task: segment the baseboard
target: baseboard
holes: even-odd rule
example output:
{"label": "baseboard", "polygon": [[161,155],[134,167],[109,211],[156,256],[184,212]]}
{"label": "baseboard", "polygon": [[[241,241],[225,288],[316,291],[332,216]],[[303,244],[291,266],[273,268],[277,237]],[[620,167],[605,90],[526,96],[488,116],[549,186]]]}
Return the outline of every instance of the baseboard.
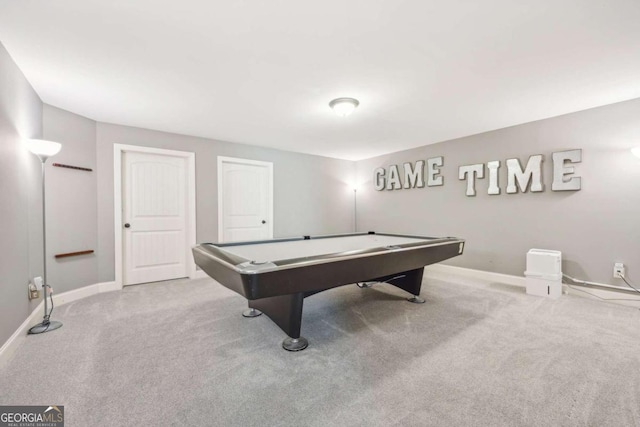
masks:
{"label": "baseboard", "polygon": [[99,292],[99,293],[103,293],[108,292],[120,290],[122,289],[122,286],[113,281],[110,282],[105,282],[99,283],[97,284]]}
{"label": "baseboard", "polygon": [[15,352],[25,338],[30,327],[42,320],[44,308],[43,302],[40,302],[37,306],[18,328],[8,340],[4,343],[0,349],[0,366],[1,366],[12,357]]}
{"label": "baseboard", "polygon": [[461,277],[465,277],[506,284],[514,286],[524,287],[527,285],[524,277],[510,275],[473,269],[440,264],[435,264],[425,267],[425,275],[436,278],[440,276],[453,275]]}
{"label": "baseboard", "polygon": [[[40,322],[44,313],[44,303],[40,302],[38,305],[18,328],[14,333],[0,348],[0,366],[10,359],[25,338],[30,327]],[[54,294],[53,298],[55,306],[59,306],[81,299],[100,293],[113,291],[122,289],[114,282],[105,282],[87,286],[58,294]]]}
{"label": "baseboard", "polygon": [[[425,267],[424,273],[426,278],[445,279],[452,276],[477,280],[481,282],[475,284],[488,283],[498,283],[525,288],[526,286],[526,281],[525,277],[504,274],[466,268],[440,264],[436,264]],[[636,307],[640,306],[640,294],[637,298],[627,293],[614,290],[609,290],[580,286],[573,284],[565,284],[562,289],[567,293],[582,297],[624,305]],[[540,298],[533,295],[532,298]]]}
{"label": "baseboard", "polygon": [[100,293],[118,290],[120,289],[115,282],[105,282],[87,286],[62,293],[53,295],[54,305],[62,305],[81,299]]}

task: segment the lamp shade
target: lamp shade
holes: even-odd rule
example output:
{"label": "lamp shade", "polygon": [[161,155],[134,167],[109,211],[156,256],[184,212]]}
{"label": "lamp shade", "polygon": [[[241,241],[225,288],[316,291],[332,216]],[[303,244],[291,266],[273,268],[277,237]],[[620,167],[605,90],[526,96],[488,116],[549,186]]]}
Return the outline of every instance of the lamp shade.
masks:
{"label": "lamp shade", "polygon": [[43,162],[50,157],[55,155],[59,152],[61,148],[61,144],[56,142],[46,140],[34,139],[28,139],[25,144],[28,150],[39,157]]}
{"label": "lamp shade", "polygon": [[345,117],[351,114],[359,105],[359,101],[353,98],[338,98],[331,101],[329,105],[337,115]]}
{"label": "lamp shade", "polygon": [[636,148],[631,149],[631,151],[636,157],[640,158],[640,146],[638,147],[634,147]]}

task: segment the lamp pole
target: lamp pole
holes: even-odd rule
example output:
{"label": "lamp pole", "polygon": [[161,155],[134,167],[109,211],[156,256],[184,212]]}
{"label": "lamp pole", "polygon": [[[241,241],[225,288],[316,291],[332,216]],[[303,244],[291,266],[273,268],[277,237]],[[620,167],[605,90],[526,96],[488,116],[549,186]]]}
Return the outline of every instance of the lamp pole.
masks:
{"label": "lamp pole", "polygon": [[354,193],[354,232],[357,232],[357,188],[355,188],[353,189]]}
{"label": "lamp pole", "polygon": [[[46,169],[45,165],[46,159],[43,159],[41,163],[42,175],[42,210],[43,214],[42,219],[43,241],[43,271],[44,297],[44,307],[45,313],[44,317],[43,322],[48,322],[51,327],[51,322],[49,321],[50,315],[48,312],[47,297],[47,292],[52,293],[48,290],[47,273],[47,254],[46,247],[47,249],[46,238],[46,222],[45,181],[46,183],[45,177]],[[52,322],[55,323],[60,323],[56,328],[62,326],[61,322]]]}

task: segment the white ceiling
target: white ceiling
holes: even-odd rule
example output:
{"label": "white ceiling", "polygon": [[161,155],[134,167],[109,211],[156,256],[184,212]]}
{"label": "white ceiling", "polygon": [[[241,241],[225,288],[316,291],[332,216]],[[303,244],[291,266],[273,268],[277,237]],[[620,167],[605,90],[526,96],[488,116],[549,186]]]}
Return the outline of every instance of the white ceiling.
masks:
{"label": "white ceiling", "polygon": [[[0,39],[45,103],[101,121],[354,160],[640,97],[640,0],[414,0],[318,0],[231,0],[0,0]],[[349,118],[336,117],[327,105],[331,99],[345,96],[360,99],[360,108]]]}

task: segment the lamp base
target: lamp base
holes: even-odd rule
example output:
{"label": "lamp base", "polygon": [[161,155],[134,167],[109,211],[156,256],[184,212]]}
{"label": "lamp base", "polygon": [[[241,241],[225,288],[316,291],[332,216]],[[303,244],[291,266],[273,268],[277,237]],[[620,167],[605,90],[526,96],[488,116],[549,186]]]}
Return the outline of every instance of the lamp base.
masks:
{"label": "lamp base", "polygon": [[57,321],[48,321],[47,323],[43,322],[37,325],[36,325],[29,329],[28,334],[39,334],[54,330],[59,328],[63,325],[61,322]]}

